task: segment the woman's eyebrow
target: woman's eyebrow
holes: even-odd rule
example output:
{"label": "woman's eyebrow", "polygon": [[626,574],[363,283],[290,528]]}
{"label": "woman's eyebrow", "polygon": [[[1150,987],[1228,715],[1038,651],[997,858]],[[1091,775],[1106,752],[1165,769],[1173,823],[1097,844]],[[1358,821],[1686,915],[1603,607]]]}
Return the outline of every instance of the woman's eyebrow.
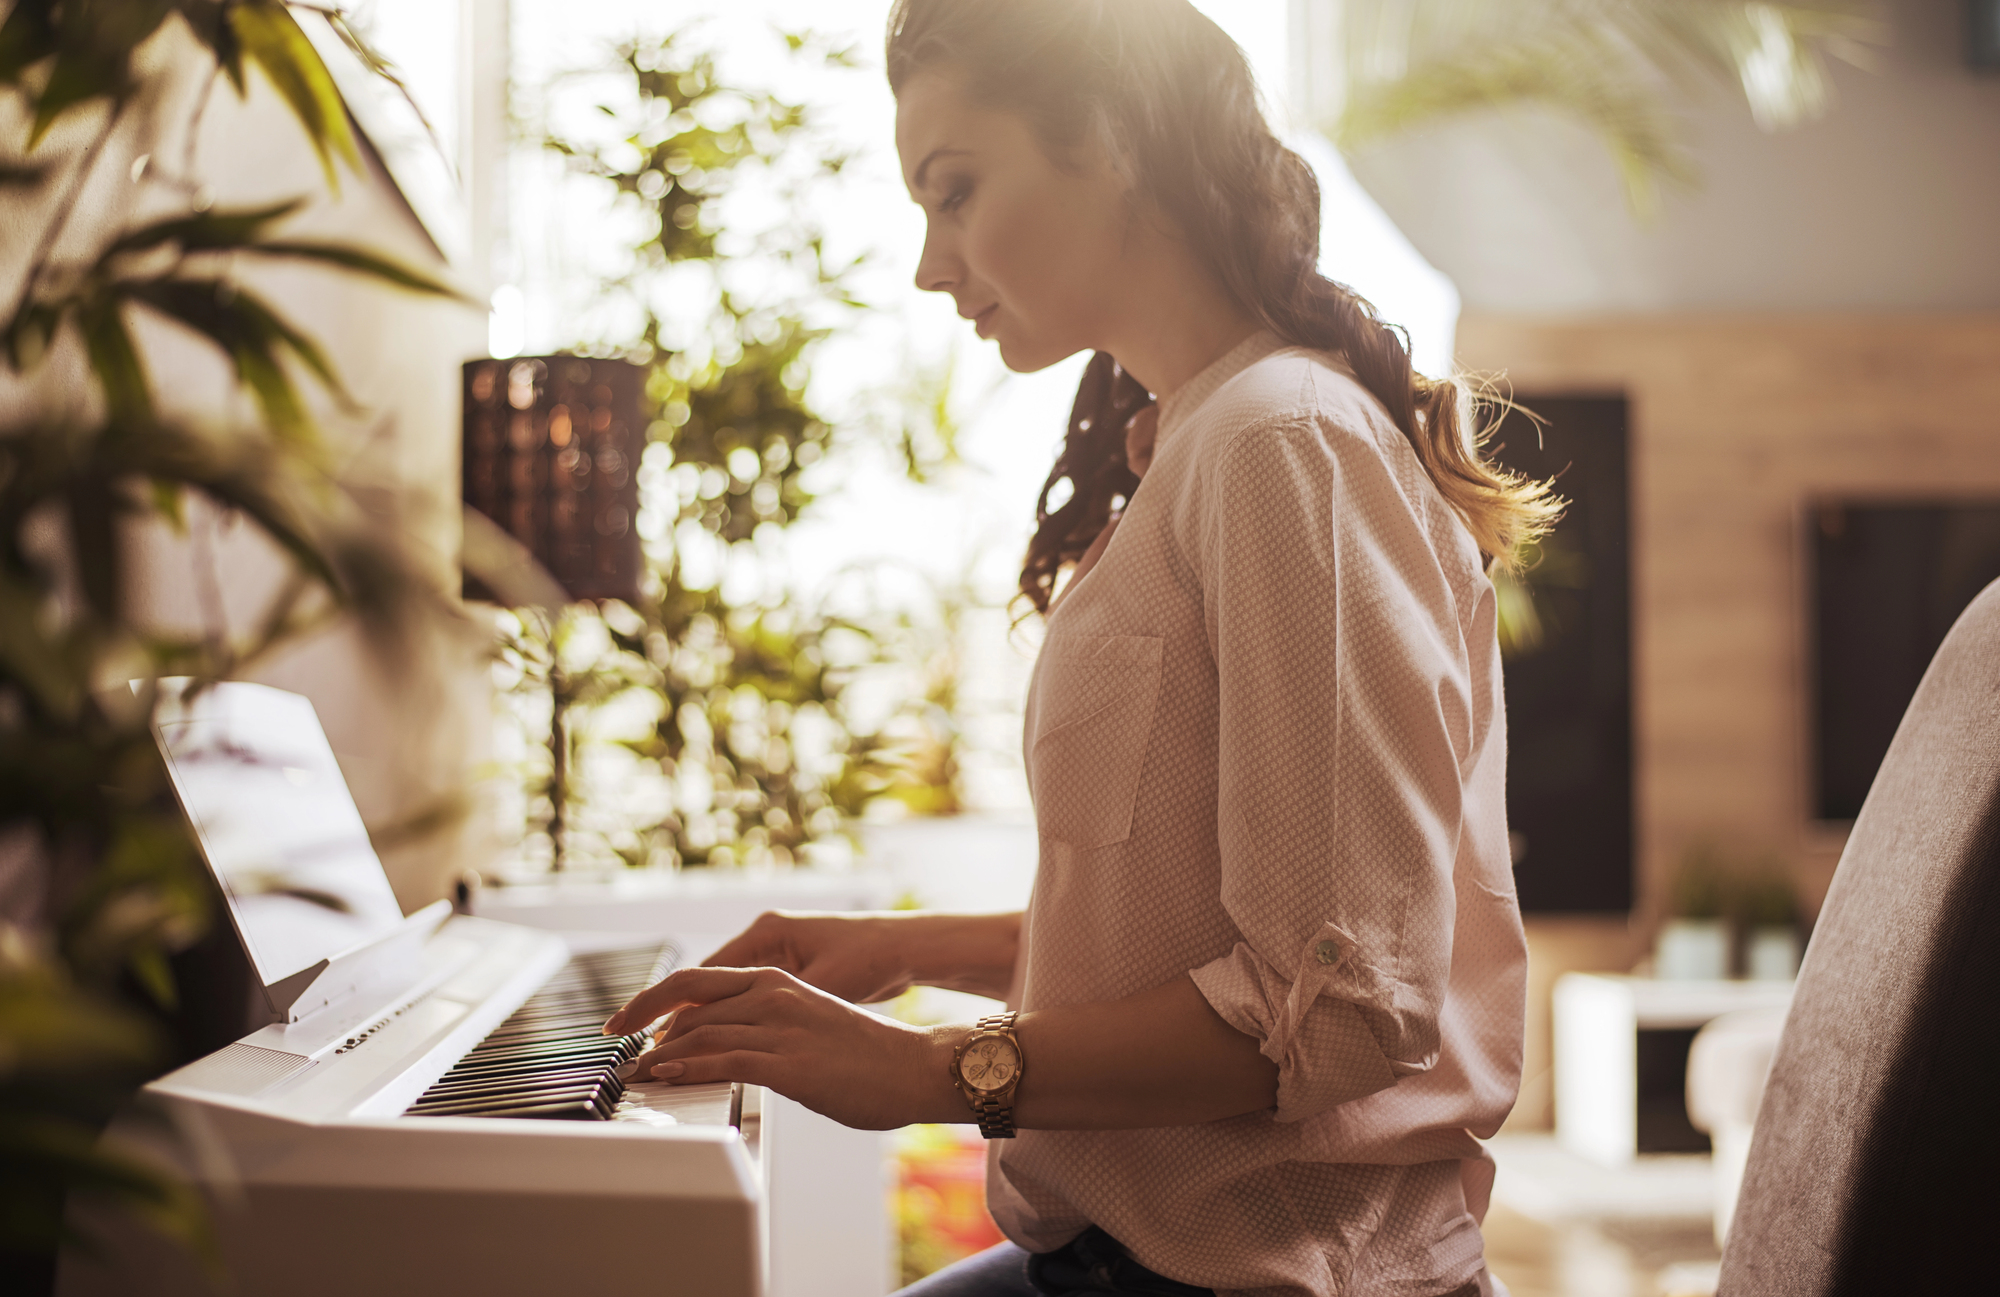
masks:
{"label": "woman's eyebrow", "polygon": [[962,155],[969,153],[967,149],[948,146],[937,147],[928,153],[913,173],[912,188],[920,190],[926,186],[926,173],[932,162],[941,156]]}

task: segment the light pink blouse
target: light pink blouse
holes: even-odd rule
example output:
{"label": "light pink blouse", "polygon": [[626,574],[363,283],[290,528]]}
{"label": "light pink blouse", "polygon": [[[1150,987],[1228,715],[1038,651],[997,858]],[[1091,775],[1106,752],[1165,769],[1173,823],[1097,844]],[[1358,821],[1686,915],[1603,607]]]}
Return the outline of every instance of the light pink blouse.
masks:
{"label": "light pink blouse", "polygon": [[1027,706],[1027,764],[1042,852],[1028,919],[1018,1002],[1025,1010],[1121,998],[1189,974],[1222,1017],[1257,1040],[1281,1071],[1275,1109],[1203,1125],[1128,1131],[1030,1131],[992,1146],[988,1203],[1006,1235],[1030,1250],[1051,1250],[1094,1223],[1127,1245],[1143,1264],[1180,1281],[1255,1297],[1444,1293],[1484,1274],[1480,1231],[1492,1170],[1477,1140],[1496,1131],[1516,1097],[1522,1057],[1526,949],[1512,882],[1504,807],[1505,731],[1493,592],[1476,547],[1383,409],[1336,360],[1257,334],[1163,401],[1154,460],[1100,560],[1072,585],[1049,619]]}

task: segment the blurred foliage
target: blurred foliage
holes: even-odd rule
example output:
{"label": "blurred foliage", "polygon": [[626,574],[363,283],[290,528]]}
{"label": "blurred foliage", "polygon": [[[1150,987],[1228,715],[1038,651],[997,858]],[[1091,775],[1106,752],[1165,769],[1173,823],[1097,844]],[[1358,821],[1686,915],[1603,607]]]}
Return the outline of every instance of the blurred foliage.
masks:
{"label": "blurred foliage", "polygon": [[[608,67],[568,80],[602,90],[597,135],[581,139],[542,127],[542,144],[645,216],[627,268],[604,283],[601,298],[629,304],[629,336],[579,341],[578,352],[618,354],[648,366],[649,442],[639,473],[648,572],[639,603],[569,608],[553,627],[531,613],[504,618],[503,668],[519,691],[547,694],[555,720],[555,760],[539,771],[531,813],[567,836],[551,852],[558,863],[607,852],[629,865],[792,863],[887,791],[928,812],[956,810],[955,766],[908,725],[874,726],[853,707],[849,688],[915,632],[912,618],[857,619],[800,603],[773,578],[782,531],[812,502],[806,475],[834,449],[831,427],[805,396],[816,343],[867,307],[849,286],[862,260],[834,261],[816,215],[850,158],[823,138],[807,105],[726,83],[712,53],[685,31],[619,45]],[[912,478],[921,481],[956,457],[949,366],[913,370],[878,422]],[[661,773],[652,817],[637,807],[593,818],[584,811],[592,713],[634,701],[654,719],[611,741]],[[853,54],[808,35],[786,35],[793,58],[836,69],[854,67]],[[749,192],[780,213],[778,220],[722,230],[721,212]],[[747,597],[724,593],[730,570],[759,571],[762,588]]]}
{"label": "blurred foliage", "polygon": [[1489,574],[1496,593],[1498,641],[1503,657],[1511,659],[1529,656],[1541,649],[1544,644],[1582,622],[1583,610],[1576,594],[1588,587],[1588,561],[1571,543],[1559,522],[1557,528],[1524,548],[1517,568],[1495,567]]}
{"label": "blurred foliage", "polygon": [[1697,843],[1684,853],[1671,883],[1668,914],[1673,918],[1696,920],[1722,919],[1726,913],[1730,871],[1729,861],[1712,843]]}
{"label": "blurred foliage", "polygon": [[[206,1217],[192,1189],[99,1134],[131,1089],[173,1061],[167,1019],[177,999],[168,959],[206,929],[209,888],[154,749],[149,720],[162,676],[210,682],[244,671],[284,642],[352,616],[379,650],[398,653],[446,605],[390,531],[363,511],[332,476],[297,376],[304,373],[347,406],[338,374],[317,342],[234,273],[258,262],[302,262],[428,295],[450,294],[445,285],[359,246],[286,236],[280,229],[305,199],[238,211],[215,209],[194,176],[194,129],[209,93],[204,87],[188,117],[166,117],[164,85],[189,74],[196,51],[209,60],[205,87],[223,80],[243,97],[253,67],[289,108],[331,186],[360,155],[329,73],[285,4],[258,0],[19,0],[0,22],[0,97],[9,98],[0,166],[28,256],[0,329],[0,359],[18,395],[0,427],[0,901],[0,1252],[45,1277],[72,1192],[105,1197],[214,1258]],[[244,518],[290,560],[291,570],[244,635],[214,623],[198,634],[163,634],[134,615],[125,533],[149,522],[185,533],[200,518]],[[148,316],[177,324],[214,347],[252,398],[259,418],[243,426],[184,427],[161,417],[136,321]],[[141,157],[132,181],[170,216],[135,224],[79,199],[121,130]],[[179,139],[180,166],[157,161]]]}
{"label": "blurred foliage", "polygon": [[1674,917],[1724,919],[1739,928],[1793,925],[1802,917],[1796,887],[1781,856],[1770,852],[1749,852],[1727,849],[1710,840],[1697,840],[1682,853],[1670,896],[1670,912]]}
{"label": "blurred foliage", "polygon": [[1722,84],[1739,89],[1758,124],[1768,131],[1789,128],[1819,117],[1832,102],[1829,57],[1865,65],[1871,48],[1886,39],[1872,0],[1556,0],[1528,5],[1511,0],[1350,0],[1342,6],[1340,49],[1323,53],[1337,64],[1344,102],[1324,130],[1347,153],[1450,116],[1485,108],[1536,104],[1570,117],[1601,137],[1611,154],[1636,213],[1656,211],[1661,181],[1690,184],[1698,175],[1666,91]]}

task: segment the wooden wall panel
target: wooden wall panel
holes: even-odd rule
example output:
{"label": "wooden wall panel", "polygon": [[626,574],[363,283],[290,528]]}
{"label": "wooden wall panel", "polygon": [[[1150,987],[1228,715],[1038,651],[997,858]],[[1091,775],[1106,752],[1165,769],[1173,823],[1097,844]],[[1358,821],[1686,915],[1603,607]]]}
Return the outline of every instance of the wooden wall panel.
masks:
{"label": "wooden wall panel", "polygon": [[1655,316],[1555,319],[1468,314],[1459,324],[1459,359],[1470,369],[1501,373],[1521,396],[1624,392],[1630,400],[1633,501],[1635,753],[1640,883],[1636,928],[1647,929],[1682,850],[1704,837],[1739,851],[1774,851],[1792,863],[1809,907],[1817,908],[1844,836],[1808,820],[1800,506],[1818,496],[2000,497],[2000,312],[1944,315]]}

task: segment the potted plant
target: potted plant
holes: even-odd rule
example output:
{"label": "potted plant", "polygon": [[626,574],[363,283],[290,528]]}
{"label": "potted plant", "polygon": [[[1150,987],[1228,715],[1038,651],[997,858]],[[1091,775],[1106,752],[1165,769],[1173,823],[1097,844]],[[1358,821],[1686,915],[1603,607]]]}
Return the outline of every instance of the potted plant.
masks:
{"label": "potted plant", "polygon": [[[339,371],[313,336],[238,273],[246,265],[292,264],[435,296],[453,292],[437,279],[353,243],[299,236],[286,225],[306,198],[244,209],[217,208],[197,173],[194,125],[213,91],[246,93],[253,75],[275,87],[332,187],[339,167],[359,171],[362,155],[328,71],[288,7],[276,0],[22,0],[0,20],[0,190],[27,255],[0,306],[0,815],[0,1267],[10,1293],[47,1289],[72,1195],[95,1195],[205,1252],[210,1234],[202,1200],[153,1163],[98,1136],[132,1088],[174,1062],[171,1022],[178,995],[169,960],[209,924],[207,883],[158,766],[148,723],[164,676],[205,683],[243,672],[302,635],[353,618],[387,656],[406,654],[422,620],[448,606],[420,563],[344,489],[297,378],[304,374],[345,402]],[[135,600],[132,533],[141,526],[184,528],[195,504],[209,515],[239,519],[269,540],[285,574],[245,635],[225,619],[192,633],[161,629],[142,616]],[[143,321],[165,322],[223,357],[236,390],[200,419],[169,408]],[[131,157],[132,201],[95,201],[106,158]],[[205,88],[193,101],[162,90],[205,58]]]}
{"label": "potted plant", "polygon": [[1712,980],[1727,977],[1729,960],[1728,883],[1726,863],[1713,848],[1701,844],[1685,853],[1670,892],[1669,917],[1660,929],[1655,946],[1655,976],[1667,980]]}

